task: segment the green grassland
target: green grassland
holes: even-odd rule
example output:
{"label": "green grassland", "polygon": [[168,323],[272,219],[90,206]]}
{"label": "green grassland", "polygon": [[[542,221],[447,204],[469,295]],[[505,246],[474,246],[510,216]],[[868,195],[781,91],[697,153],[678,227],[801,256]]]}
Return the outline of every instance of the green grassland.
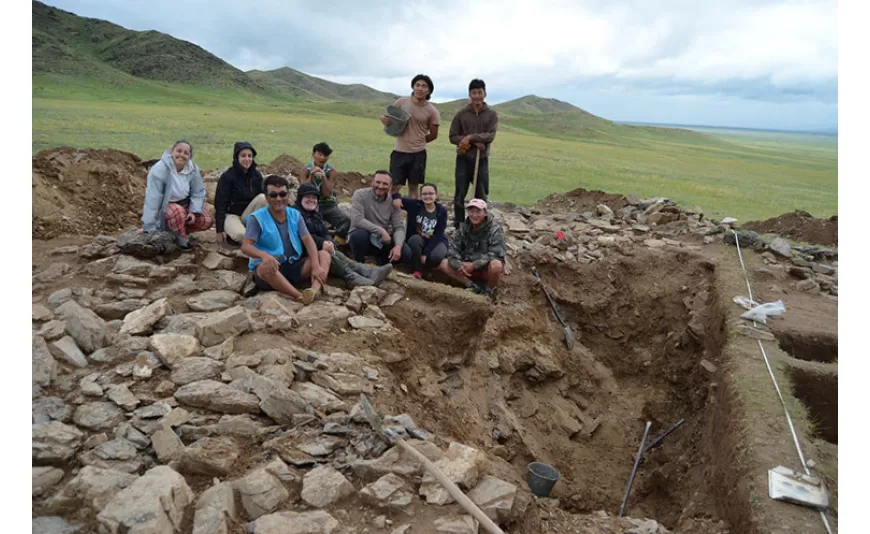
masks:
{"label": "green grassland", "polygon": [[[837,214],[837,138],[793,134],[753,136],[716,132],[709,139],[659,135],[660,128],[638,127],[618,134],[586,138],[538,134],[513,123],[499,131],[491,161],[491,199],[527,205],[551,193],[567,191],[579,187],[643,196],[667,196],[688,207],[699,205],[707,212],[737,217],[743,221],[770,217],[799,208],[821,217]],[[187,138],[195,145],[197,163],[206,170],[230,164],[232,143],[245,138],[257,146],[261,163],[285,153],[305,159],[314,143],[325,139],[335,150],[331,161],[340,169],[368,172],[388,166],[393,139],[384,134],[376,118],[382,106],[372,102],[297,102],[235,90],[153,84],[93,87],[88,81],[63,83],[35,76],[33,102],[33,151],[60,146],[116,148],[136,153],[144,159],[156,158],[177,138]],[[454,148],[447,139],[450,117],[444,116],[440,137],[429,146],[427,177],[439,184],[443,196],[452,191]]]}
{"label": "green grassland", "polygon": [[[331,162],[341,170],[367,172],[387,167],[394,140],[383,133],[377,118],[395,96],[361,85],[340,85],[289,68],[243,72],[196,45],[156,31],[133,31],[106,21],[85,18],[32,1],[32,151],[62,146],[115,148],[135,153],[144,159],[157,158],[175,139],[186,138],[195,146],[195,161],[206,170],[229,166],[233,142],[247,139],[259,149],[258,161],[266,163],[283,153],[307,160],[314,142],[326,141],[335,149]],[[499,112],[499,132],[492,151],[490,196],[493,200],[529,206],[549,194],[582,188],[642,196],[667,196],[688,207],[701,206],[708,215],[734,216],[742,221],[762,219],[800,208],[820,217],[837,214],[837,137],[714,129],[690,129],[618,124],[562,101],[530,95],[493,106]],[[457,100],[436,104],[443,118],[439,138],[428,147],[427,177],[439,185],[444,198],[452,195],[455,152],[447,137],[451,119],[467,101]]]}

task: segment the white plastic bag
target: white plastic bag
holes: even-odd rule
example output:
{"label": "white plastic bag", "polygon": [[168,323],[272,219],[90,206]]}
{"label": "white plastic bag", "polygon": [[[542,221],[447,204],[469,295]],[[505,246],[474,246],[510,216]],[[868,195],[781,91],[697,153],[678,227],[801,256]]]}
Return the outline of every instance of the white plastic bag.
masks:
{"label": "white plastic bag", "polygon": [[754,306],[755,308],[759,304],[745,296],[737,296],[733,298],[733,302],[734,302],[747,310],[751,310]]}
{"label": "white plastic bag", "polygon": [[742,318],[766,324],[767,317],[772,316],[779,316],[785,313],[786,310],[782,301],[778,300],[779,301],[759,305],[746,312],[741,315]]}

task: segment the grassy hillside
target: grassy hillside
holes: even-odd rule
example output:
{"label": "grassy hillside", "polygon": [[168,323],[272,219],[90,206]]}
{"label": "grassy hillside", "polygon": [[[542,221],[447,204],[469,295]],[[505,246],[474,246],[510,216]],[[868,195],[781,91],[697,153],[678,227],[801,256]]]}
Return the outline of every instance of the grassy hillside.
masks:
{"label": "grassy hillside", "polygon": [[[255,144],[264,163],[285,152],[306,159],[313,144],[324,139],[336,149],[331,162],[342,169],[368,172],[387,166],[394,139],[384,135],[377,117],[395,96],[360,85],[342,86],[289,69],[243,73],[200,48],[158,32],[134,32],[108,22],[82,18],[33,1],[33,151],[65,145],[79,147],[110,147],[133,152],[145,159],[157,158],[176,138],[190,139],[196,147],[196,160],[206,170],[230,164],[232,143],[245,138]],[[563,102],[531,95],[495,106],[500,115],[500,129],[493,149],[491,199],[528,205],[551,193],[582,187],[643,196],[668,196],[685,205],[700,205],[709,213],[734,216],[744,220],[761,219],[799,208],[821,217],[837,213],[837,146],[826,140],[787,137],[758,139],[711,132],[617,124]],[[454,149],[446,137],[454,113],[467,103],[464,99],[436,104],[442,115],[442,134],[429,148],[427,177],[442,186],[442,198],[452,194]]]}
{"label": "grassy hillside", "polygon": [[103,81],[118,83],[138,83],[132,77],[150,80],[184,83],[217,87],[235,87],[254,90],[262,89],[243,72],[194,44],[154,31],[136,32],[102,20],[86,18],[33,1],[32,6],[33,45],[32,56],[33,74],[66,74],[83,75]]}
{"label": "grassy hillside", "polygon": [[[491,199],[528,205],[549,194],[581,187],[642,196],[668,196],[687,206],[701,206],[709,214],[731,215],[744,221],[762,219],[801,208],[819,217],[837,214],[837,147],[818,145],[814,151],[789,139],[775,146],[735,137],[706,145],[674,139],[610,144],[576,139],[562,139],[501,130],[495,142],[491,164]],[[164,93],[116,91],[124,97],[112,101],[86,91],[64,96],[65,87],[35,81],[33,105],[33,151],[65,145],[79,147],[110,147],[134,152],[144,159],[157,158],[176,138],[189,138],[196,147],[196,162],[207,170],[229,166],[233,142],[244,139],[253,142],[259,151],[259,161],[267,162],[285,152],[306,159],[314,143],[325,139],[336,150],[330,161],[340,169],[370,172],[387,166],[394,139],[384,134],[375,114],[359,117],[337,114],[303,103],[276,104],[273,99],[250,100],[248,93],[195,88],[164,87]],[[452,195],[454,153],[445,133],[429,146],[427,178],[437,182],[444,198]],[[165,95],[182,96],[186,101],[173,101]]]}
{"label": "grassy hillside", "polygon": [[[254,70],[244,73],[198,46],[156,31],[136,32],[102,20],[85,18],[33,1],[33,68],[34,96],[50,96],[60,98],[88,98],[87,92],[94,91],[112,101],[179,101],[208,105],[218,105],[229,96],[234,99],[241,92],[249,93],[248,99],[255,105],[296,108],[302,102],[309,111],[360,117],[377,116],[397,95],[376,90],[361,84],[343,85],[316,78],[288,67],[267,71]],[[565,102],[530,95],[494,106],[500,115],[500,127],[503,131],[616,145],[675,141],[681,143],[716,144],[715,138],[701,133],[682,130],[618,125]],[[446,131],[455,113],[468,102],[461,99],[436,105],[441,113]]]}

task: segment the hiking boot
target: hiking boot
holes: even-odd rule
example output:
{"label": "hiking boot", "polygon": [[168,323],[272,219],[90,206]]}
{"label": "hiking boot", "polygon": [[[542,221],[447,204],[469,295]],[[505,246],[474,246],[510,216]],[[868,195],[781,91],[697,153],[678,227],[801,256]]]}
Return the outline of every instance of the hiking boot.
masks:
{"label": "hiking boot", "polygon": [[179,249],[183,252],[192,252],[194,249],[193,245],[190,240],[179,236],[176,239],[176,243]]}
{"label": "hiking boot", "polygon": [[345,273],[344,279],[347,287],[350,289],[357,287],[368,286],[374,286],[375,282],[371,279],[367,277],[361,275],[353,271],[349,270]]}

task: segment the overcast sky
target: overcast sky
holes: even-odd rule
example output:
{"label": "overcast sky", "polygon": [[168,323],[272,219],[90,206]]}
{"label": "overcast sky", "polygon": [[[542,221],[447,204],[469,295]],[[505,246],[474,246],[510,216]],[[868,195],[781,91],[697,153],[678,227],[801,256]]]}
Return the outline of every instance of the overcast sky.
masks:
{"label": "overcast sky", "polygon": [[105,19],[134,30],[155,29],[194,43],[243,70],[288,67],[341,83],[360,83],[399,94],[410,93],[410,80],[416,73],[428,73],[435,82],[434,101],[444,101],[467,96],[467,82],[476,76],[486,80],[490,104],[532,94],[564,100],[609,120],[782,129],[837,128],[837,1],[739,0],[700,1],[696,0],[622,0],[461,2],[453,0],[390,1],[326,0],[315,2],[284,0],[234,0],[48,0],[49,4],[83,16]]}

